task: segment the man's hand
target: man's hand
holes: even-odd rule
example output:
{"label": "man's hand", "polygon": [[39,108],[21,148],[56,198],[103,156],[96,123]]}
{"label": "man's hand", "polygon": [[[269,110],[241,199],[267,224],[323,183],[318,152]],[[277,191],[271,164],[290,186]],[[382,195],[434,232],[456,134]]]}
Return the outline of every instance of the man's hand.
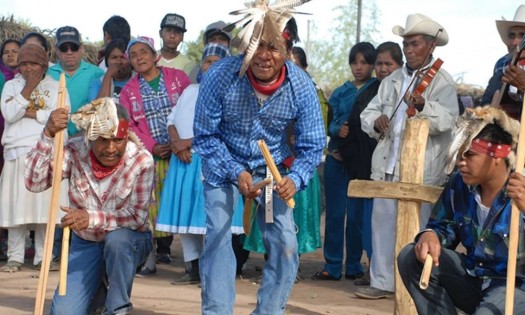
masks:
{"label": "man's hand", "polygon": [[181,140],[171,139],[170,142],[170,147],[172,152],[177,155],[178,153],[182,151],[189,150],[191,147],[192,143],[192,139],[187,139]]}
{"label": "man's hand", "polygon": [[56,134],[63,129],[67,128],[69,108],[61,108],[53,110],[51,113],[44,129],[44,132],[47,137],[54,138]]}
{"label": "man's hand", "polygon": [[344,123],[339,130],[338,135],[339,137],[343,138],[347,137],[349,133],[349,129],[348,122],[344,122]]}
{"label": "man's hand", "polygon": [[417,243],[414,248],[417,259],[423,263],[424,263],[428,253],[432,257],[434,265],[437,267],[439,264],[439,258],[441,251],[441,245],[438,237],[434,232],[428,231],[421,234]]}
{"label": "man's hand", "polygon": [[86,229],[89,225],[89,215],[86,210],[75,209],[63,206],[60,206],[62,210],[67,213],[61,220],[62,227],[69,227],[73,230],[78,231]]}
{"label": "man's hand", "polygon": [[253,191],[253,179],[250,173],[246,171],[243,171],[238,177],[238,183],[239,191],[241,194],[249,199],[254,199],[261,194],[261,189],[259,189],[255,191]]}
{"label": "man's hand", "polygon": [[281,182],[276,185],[277,191],[280,198],[284,200],[288,200],[292,198],[294,198],[293,197],[297,191],[294,183],[288,176],[284,176],[281,181]]}
{"label": "man's hand", "polygon": [[520,210],[525,213],[525,176],[517,172],[513,172],[510,176],[507,186],[507,191],[508,195],[516,204]]}
{"label": "man's hand", "polygon": [[504,74],[502,78],[502,81],[507,83],[518,88],[522,93],[525,92],[525,71],[520,68],[517,66],[513,65],[509,65],[509,66],[505,68]]}
{"label": "man's hand", "polygon": [[153,155],[161,158],[164,159],[168,158],[171,154],[172,152],[169,144],[155,144],[153,148]]}
{"label": "man's hand", "polygon": [[388,116],[387,116],[384,114],[375,119],[374,126],[375,131],[381,134],[383,134],[387,131],[390,122]]}
{"label": "man's hand", "polygon": [[418,94],[412,94],[411,97],[411,101],[412,101],[415,108],[420,112],[422,111],[425,105],[426,101],[424,97],[422,95]]}

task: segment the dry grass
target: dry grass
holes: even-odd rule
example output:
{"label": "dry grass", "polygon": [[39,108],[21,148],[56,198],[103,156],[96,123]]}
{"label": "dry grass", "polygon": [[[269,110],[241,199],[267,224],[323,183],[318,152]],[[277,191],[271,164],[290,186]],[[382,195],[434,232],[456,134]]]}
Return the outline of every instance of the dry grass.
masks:
{"label": "dry grass", "polygon": [[[30,32],[37,32],[41,34],[46,38],[51,49],[50,54],[50,61],[56,64],[55,43],[55,35],[56,29],[42,29],[31,25],[25,22],[19,21],[12,15],[10,16],[2,16],[0,19],[0,37],[2,40],[11,39],[21,40],[24,36],[26,34]],[[97,57],[99,48],[95,44],[87,42],[83,43],[85,53],[84,54],[84,59],[89,62],[94,64],[98,63]]]}

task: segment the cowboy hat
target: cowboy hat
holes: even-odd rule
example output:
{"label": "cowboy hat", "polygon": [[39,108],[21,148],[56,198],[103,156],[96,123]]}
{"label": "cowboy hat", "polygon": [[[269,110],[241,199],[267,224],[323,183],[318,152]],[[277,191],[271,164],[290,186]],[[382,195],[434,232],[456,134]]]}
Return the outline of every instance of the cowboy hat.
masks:
{"label": "cowboy hat", "polygon": [[506,45],[508,37],[509,33],[509,29],[512,27],[517,26],[525,27],[525,5],[520,5],[516,11],[515,15],[513,20],[505,20],[502,16],[502,20],[496,20],[496,26],[502,40]]}
{"label": "cowboy hat", "polygon": [[[404,28],[398,25],[393,27],[392,32],[396,35],[402,36],[419,35],[426,35],[436,37],[437,33],[436,44],[438,46],[445,46],[448,42],[448,34],[444,28],[438,23],[434,21],[425,15],[418,13],[408,15],[406,22],[406,27]],[[438,30],[442,30],[438,33]]]}

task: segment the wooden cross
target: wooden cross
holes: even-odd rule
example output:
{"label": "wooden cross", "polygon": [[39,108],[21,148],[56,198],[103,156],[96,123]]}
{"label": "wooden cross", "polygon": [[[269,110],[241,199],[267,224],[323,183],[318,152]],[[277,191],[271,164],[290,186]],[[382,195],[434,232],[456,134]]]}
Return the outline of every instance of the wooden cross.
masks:
{"label": "wooden cross", "polygon": [[[423,181],[426,146],[429,130],[429,122],[425,119],[413,118],[406,121],[400,157],[400,182],[392,182],[354,180],[349,183],[348,196],[352,197],[398,199],[398,208],[396,229],[395,252],[395,258],[404,246],[413,241],[414,237],[420,230],[419,222],[421,202],[435,203],[441,194],[442,187],[426,186],[422,185]],[[399,275],[396,258],[395,263],[395,315],[417,315],[415,306]]]}

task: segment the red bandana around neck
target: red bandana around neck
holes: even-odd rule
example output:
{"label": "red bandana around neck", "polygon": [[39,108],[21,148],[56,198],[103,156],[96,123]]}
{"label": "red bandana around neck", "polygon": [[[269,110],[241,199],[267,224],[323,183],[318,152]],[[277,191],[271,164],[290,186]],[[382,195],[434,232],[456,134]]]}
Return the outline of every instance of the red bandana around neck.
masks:
{"label": "red bandana around neck", "polygon": [[286,67],[284,64],[278,79],[274,82],[268,85],[264,85],[258,82],[254,76],[250,68],[248,68],[247,73],[247,74],[249,81],[255,90],[260,93],[266,95],[270,95],[274,93],[282,84],[284,82],[286,71]]}
{"label": "red bandana around neck", "polygon": [[113,166],[109,167],[102,165],[98,160],[94,154],[90,149],[90,162],[94,177],[98,180],[104,179],[105,178],[114,173],[122,164],[124,159],[122,157],[119,162]]}

